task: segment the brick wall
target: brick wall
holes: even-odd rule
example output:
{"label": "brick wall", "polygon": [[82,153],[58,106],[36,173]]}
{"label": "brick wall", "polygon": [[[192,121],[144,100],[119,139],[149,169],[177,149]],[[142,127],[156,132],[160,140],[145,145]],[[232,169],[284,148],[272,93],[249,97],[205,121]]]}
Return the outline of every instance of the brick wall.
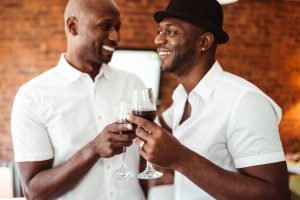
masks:
{"label": "brick wall", "polygon": [[[300,147],[293,142],[293,138],[300,138],[300,13],[300,2],[283,0],[272,1],[268,0],[240,0],[240,2],[224,6],[225,20],[225,28],[231,37],[230,42],[218,48],[218,59],[225,69],[229,71],[244,77],[257,85],[276,101],[283,108],[284,116],[280,127],[282,139],[288,152]],[[10,115],[13,98],[20,85],[38,74],[48,69],[56,63],[61,52],[65,51],[65,38],[63,30],[63,11],[67,0],[0,0],[0,25],[1,29],[0,40],[0,159],[13,159],[10,131]],[[122,14],[122,39],[120,47],[133,48],[154,48],[153,41],[156,26],[153,21],[152,14],[155,10],[163,8],[168,0],[115,0],[120,6]],[[174,77],[168,74],[163,74],[162,79],[161,95],[162,107],[168,106],[171,102],[170,95],[178,82]]]}

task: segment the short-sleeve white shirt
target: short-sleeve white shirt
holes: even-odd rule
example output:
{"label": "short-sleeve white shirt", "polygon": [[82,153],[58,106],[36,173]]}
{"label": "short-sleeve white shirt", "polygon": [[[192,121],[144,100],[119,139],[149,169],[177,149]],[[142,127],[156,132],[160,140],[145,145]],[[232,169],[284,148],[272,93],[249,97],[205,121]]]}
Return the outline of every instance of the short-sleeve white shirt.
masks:
{"label": "short-sleeve white shirt", "polygon": [[[278,127],[281,117],[281,110],[276,103],[255,86],[249,82],[239,77],[224,71],[217,61],[200,82],[196,86],[188,96],[182,85],[180,85],[174,90],[173,97],[173,105],[162,115],[172,126],[174,136],[178,138],[181,143],[200,155],[226,170],[238,173],[236,168],[241,168],[277,162],[285,160],[281,142],[280,140]],[[175,172],[174,190],[176,200],[189,199],[187,200],[214,199],[204,191],[180,173]],[[191,117],[179,125],[187,98],[192,108]]]}
{"label": "short-sleeve white shirt", "polygon": [[[96,137],[103,129],[107,125],[115,122],[116,110],[121,99],[129,99],[134,88],[143,86],[142,81],[134,75],[128,73],[113,69],[108,66],[103,64],[99,73],[93,81],[88,74],[79,71],[68,64],[63,55],[61,55],[58,65],[33,79],[22,86],[19,90],[15,98],[12,113],[11,121],[15,160],[17,162],[40,161],[54,158],[54,162],[53,166],[58,166],[66,161],[80,149]],[[145,199],[137,179],[133,179],[128,181],[119,181],[112,177],[113,172],[121,163],[121,155],[110,158],[99,159],[75,188],[59,199],[68,200],[89,200],[93,199],[106,200],[118,200],[125,199],[138,200]],[[132,169],[137,173],[139,168],[139,156],[137,146],[133,145],[127,149],[126,159],[128,167]]]}

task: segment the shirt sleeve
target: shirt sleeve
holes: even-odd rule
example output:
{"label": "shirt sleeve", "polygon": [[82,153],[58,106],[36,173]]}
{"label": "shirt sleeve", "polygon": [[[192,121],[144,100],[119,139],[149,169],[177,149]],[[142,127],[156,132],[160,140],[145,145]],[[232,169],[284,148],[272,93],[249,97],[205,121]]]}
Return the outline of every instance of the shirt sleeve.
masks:
{"label": "shirt sleeve", "polygon": [[16,96],[13,105],[11,119],[11,126],[13,143],[14,151],[15,162],[37,161],[50,159],[53,158],[53,151],[50,139],[49,139],[45,125],[41,121],[37,112],[37,103],[30,96],[28,92],[21,87]]}
{"label": "shirt sleeve", "polygon": [[279,134],[278,126],[281,116],[281,112],[277,111],[281,109],[273,102],[263,95],[259,93],[251,92],[247,92],[241,96],[232,113],[229,124],[227,134],[228,144],[228,148],[234,160],[236,167],[240,168],[271,163],[283,161],[285,160],[284,154]]}

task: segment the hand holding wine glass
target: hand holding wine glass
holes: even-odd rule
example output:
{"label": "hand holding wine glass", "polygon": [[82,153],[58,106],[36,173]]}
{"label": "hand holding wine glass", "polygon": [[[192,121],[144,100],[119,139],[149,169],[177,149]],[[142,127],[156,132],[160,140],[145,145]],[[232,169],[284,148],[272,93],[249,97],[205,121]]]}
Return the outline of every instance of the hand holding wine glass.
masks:
{"label": "hand holding wine glass", "polygon": [[[151,88],[138,88],[133,91],[132,104],[132,114],[142,117],[150,121],[154,121],[155,117],[156,117],[156,112],[157,110],[155,101],[152,90]],[[141,173],[140,173],[136,176],[141,179],[152,179],[161,177],[164,173],[155,170],[152,165],[149,161],[147,161],[147,165],[145,170]],[[139,146],[140,149],[144,149],[143,148],[145,144],[145,141],[142,141]]]}

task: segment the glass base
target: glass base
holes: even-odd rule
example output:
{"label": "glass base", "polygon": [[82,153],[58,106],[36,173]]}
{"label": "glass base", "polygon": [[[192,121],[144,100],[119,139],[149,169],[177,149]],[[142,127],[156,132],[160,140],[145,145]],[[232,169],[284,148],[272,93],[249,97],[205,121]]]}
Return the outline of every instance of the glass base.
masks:
{"label": "glass base", "polygon": [[132,171],[129,171],[126,169],[119,168],[121,169],[117,169],[113,174],[113,177],[120,180],[127,180],[136,176],[135,175]]}
{"label": "glass base", "polygon": [[137,178],[142,179],[155,179],[160,177],[164,174],[163,173],[158,171],[152,170],[146,170],[143,172],[138,174],[137,177]]}

